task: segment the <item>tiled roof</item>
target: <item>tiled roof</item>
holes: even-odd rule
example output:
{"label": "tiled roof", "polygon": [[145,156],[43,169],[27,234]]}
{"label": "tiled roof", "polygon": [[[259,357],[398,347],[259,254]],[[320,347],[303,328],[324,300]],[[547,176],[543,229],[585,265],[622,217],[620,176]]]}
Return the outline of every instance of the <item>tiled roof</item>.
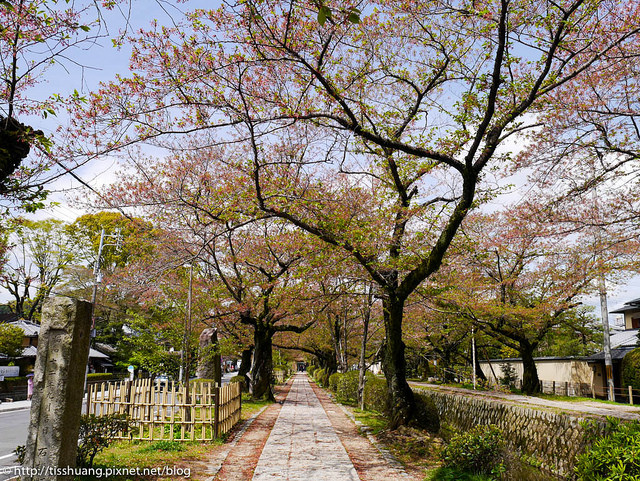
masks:
{"label": "tiled roof", "polygon": [[[29,346],[24,348],[22,352],[22,357],[36,357],[37,353],[37,348],[34,346]],[[89,356],[90,358],[99,359],[109,359],[108,356],[90,347]]]}
{"label": "tiled roof", "polygon": [[622,347],[637,347],[638,341],[638,333],[640,329],[631,329],[613,333],[610,337],[610,344],[612,349]]}
{"label": "tiled roof", "polygon": [[29,321],[20,319],[21,320],[14,321],[7,324],[16,326],[21,328],[24,332],[26,337],[38,337],[40,330],[40,325]]}

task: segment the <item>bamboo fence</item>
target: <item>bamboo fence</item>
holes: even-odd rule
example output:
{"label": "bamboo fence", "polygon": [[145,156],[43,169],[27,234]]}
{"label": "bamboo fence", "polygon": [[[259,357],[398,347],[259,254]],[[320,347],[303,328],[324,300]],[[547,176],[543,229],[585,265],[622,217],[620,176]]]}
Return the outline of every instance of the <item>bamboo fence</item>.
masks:
{"label": "bamboo fence", "polygon": [[187,399],[186,385],[173,382],[154,384],[149,378],[140,380],[105,383],[88,386],[86,413],[101,416],[112,414],[127,414],[131,420],[134,427],[128,432],[122,432],[115,436],[119,439],[145,440],[152,441],[160,440],[181,441],[211,441],[226,433],[240,420],[241,408],[241,383],[230,383],[221,387],[209,382],[195,382],[190,385],[189,399]]}

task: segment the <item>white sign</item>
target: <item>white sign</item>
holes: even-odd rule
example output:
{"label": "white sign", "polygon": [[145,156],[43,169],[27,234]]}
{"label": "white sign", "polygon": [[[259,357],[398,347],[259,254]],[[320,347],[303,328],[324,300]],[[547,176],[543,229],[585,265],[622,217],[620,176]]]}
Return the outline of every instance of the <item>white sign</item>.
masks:
{"label": "white sign", "polygon": [[11,377],[18,377],[20,369],[19,366],[0,366],[0,376]]}
{"label": "white sign", "polygon": [[130,373],[134,373],[134,371],[135,369],[133,365],[129,365],[128,368],[127,368]]}

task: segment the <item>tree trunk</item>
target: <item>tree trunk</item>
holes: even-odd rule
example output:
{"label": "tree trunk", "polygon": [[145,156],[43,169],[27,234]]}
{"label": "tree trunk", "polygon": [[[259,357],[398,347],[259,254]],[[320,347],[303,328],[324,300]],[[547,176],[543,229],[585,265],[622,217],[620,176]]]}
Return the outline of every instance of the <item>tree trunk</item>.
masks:
{"label": "tree trunk", "polygon": [[533,394],[540,391],[540,385],[537,370],[533,356],[536,346],[526,341],[520,341],[519,343],[520,349],[519,349],[523,364],[523,369],[522,390],[527,394]]}
{"label": "tree trunk", "polygon": [[364,313],[363,320],[363,333],[361,347],[359,367],[358,397],[358,402],[361,410],[364,410],[365,406],[364,393],[366,378],[366,350],[368,338],[368,330],[370,319],[370,304],[368,304]]}
{"label": "tree trunk", "polygon": [[238,376],[242,376],[245,380],[245,389],[249,390],[248,389],[250,385],[250,379],[248,373],[250,372],[252,359],[253,347],[242,350],[241,364],[238,372]]}
{"label": "tree trunk", "polygon": [[384,370],[389,392],[390,428],[394,429],[401,425],[407,425],[415,415],[415,404],[413,393],[406,380],[406,363],[404,354],[405,346],[402,340],[403,301],[395,299],[385,299],[384,304],[384,316],[386,339],[385,350],[383,358]]}
{"label": "tree trunk", "polygon": [[319,367],[326,370],[331,374],[337,372],[338,367],[335,352],[334,350],[325,350],[320,352],[316,353],[316,358],[318,359]]}
{"label": "tree trunk", "polygon": [[271,383],[273,366],[272,355],[272,346],[273,330],[257,324],[254,330],[254,346],[253,361],[251,371],[250,393],[254,399],[260,399],[275,400],[271,388]]}

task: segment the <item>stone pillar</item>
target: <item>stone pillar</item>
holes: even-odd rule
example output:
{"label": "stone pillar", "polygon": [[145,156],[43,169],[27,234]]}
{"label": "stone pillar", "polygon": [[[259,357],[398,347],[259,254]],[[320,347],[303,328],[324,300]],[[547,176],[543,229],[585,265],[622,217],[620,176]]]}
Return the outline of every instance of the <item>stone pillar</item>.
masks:
{"label": "stone pillar", "polygon": [[217,333],[217,329],[213,328],[205,328],[199,336],[199,358],[196,376],[201,379],[213,379],[216,383],[221,384],[221,356],[219,352]]}
{"label": "stone pillar", "polygon": [[[89,352],[91,319],[91,303],[67,298],[51,298],[45,301],[42,310],[42,322],[39,336],[34,378],[34,392],[30,415],[30,422],[27,440],[24,467],[37,469],[75,467],[84,385],[84,381]],[[22,480],[54,481],[72,480],[74,476],[57,476],[53,473],[45,473],[34,476],[22,476]]]}

